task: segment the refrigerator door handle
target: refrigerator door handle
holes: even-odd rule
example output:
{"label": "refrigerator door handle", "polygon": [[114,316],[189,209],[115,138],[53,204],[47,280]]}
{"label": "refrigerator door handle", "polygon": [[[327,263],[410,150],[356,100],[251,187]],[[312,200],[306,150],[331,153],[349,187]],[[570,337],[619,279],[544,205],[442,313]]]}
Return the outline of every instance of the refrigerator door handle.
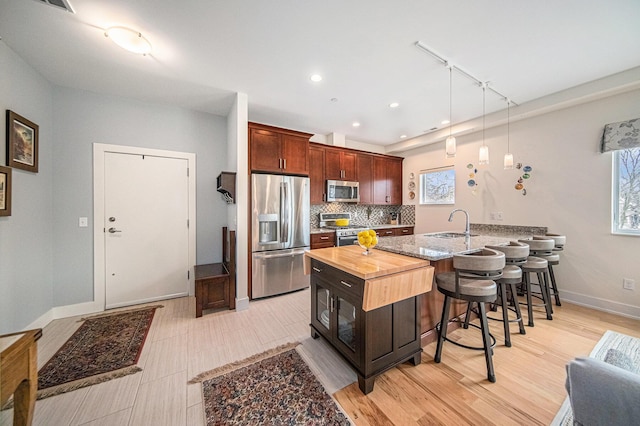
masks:
{"label": "refrigerator door handle", "polygon": [[307,248],[302,248],[296,249],[289,250],[285,253],[280,253],[274,254],[270,252],[262,253],[253,253],[253,257],[257,259],[269,259],[286,257],[297,256],[302,254],[309,249]]}
{"label": "refrigerator door handle", "polygon": [[290,214],[289,189],[289,182],[285,182],[281,184],[280,191],[280,206],[281,222],[280,226],[281,232],[281,242],[285,243],[289,243],[289,236]]}

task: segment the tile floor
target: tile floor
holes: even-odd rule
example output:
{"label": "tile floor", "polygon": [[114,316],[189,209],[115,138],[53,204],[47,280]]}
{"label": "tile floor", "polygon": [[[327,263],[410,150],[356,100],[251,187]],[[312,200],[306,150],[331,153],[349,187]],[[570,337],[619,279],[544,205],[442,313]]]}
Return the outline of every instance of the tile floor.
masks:
{"label": "tile floor", "polygon": [[[253,355],[289,342],[300,341],[299,350],[330,394],[356,381],[356,373],[321,339],[311,340],[309,327],[310,309],[310,290],[306,289],[290,294],[251,302],[248,310],[238,312],[226,310],[208,311],[200,318],[195,318],[195,298],[181,298],[157,302],[165,307],[157,310],[138,364],[144,370],[139,373],[42,400],[36,402],[34,425],[52,426],[73,425],[109,425],[204,426],[200,384],[187,385],[188,380],[200,373]],[[38,363],[39,369],[80,325],[79,316],[54,321],[46,326],[38,343]],[[0,412],[0,425],[12,425],[12,409]]]}

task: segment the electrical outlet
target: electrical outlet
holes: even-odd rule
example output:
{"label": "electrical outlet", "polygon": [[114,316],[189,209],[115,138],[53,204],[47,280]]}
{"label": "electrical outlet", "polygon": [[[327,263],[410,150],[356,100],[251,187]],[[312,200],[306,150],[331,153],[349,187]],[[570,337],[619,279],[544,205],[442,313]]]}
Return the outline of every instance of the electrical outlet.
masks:
{"label": "electrical outlet", "polygon": [[633,279],[627,278],[623,278],[623,288],[627,290],[635,290],[635,280]]}
{"label": "electrical outlet", "polygon": [[78,227],[87,227],[88,225],[88,218],[86,217],[79,217]]}
{"label": "electrical outlet", "polygon": [[503,219],[503,212],[496,212],[495,215],[495,219],[499,221],[502,221]]}

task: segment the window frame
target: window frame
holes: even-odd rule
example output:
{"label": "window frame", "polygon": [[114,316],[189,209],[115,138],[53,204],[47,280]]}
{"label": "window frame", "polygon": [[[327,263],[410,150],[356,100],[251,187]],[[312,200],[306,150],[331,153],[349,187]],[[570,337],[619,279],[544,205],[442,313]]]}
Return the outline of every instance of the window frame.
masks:
{"label": "window frame", "polygon": [[[616,235],[631,236],[640,237],[640,226],[637,230],[620,228],[619,224],[620,206],[620,169],[621,153],[627,150],[615,150],[612,154],[612,189],[611,212],[611,234]],[[634,149],[640,151],[640,147],[638,148],[629,148]]]}

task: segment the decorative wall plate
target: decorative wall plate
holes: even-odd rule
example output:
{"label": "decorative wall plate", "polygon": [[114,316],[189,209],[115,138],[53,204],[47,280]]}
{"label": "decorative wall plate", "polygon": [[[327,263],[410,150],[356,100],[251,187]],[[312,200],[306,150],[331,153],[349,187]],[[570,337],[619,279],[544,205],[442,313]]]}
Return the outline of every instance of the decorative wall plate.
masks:
{"label": "decorative wall plate", "polygon": [[412,191],[415,189],[415,182],[411,181],[408,185],[408,189]]}
{"label": "decorative wall plate", "polygon": [[413,180],[415,176],[413,172],[409,174],[409,179]]}
{"label": "decorative wall plate", "polygon": [[409,197],[412,201],[415,197],[415,194],[412,190],[410,193],[409,191]]}

